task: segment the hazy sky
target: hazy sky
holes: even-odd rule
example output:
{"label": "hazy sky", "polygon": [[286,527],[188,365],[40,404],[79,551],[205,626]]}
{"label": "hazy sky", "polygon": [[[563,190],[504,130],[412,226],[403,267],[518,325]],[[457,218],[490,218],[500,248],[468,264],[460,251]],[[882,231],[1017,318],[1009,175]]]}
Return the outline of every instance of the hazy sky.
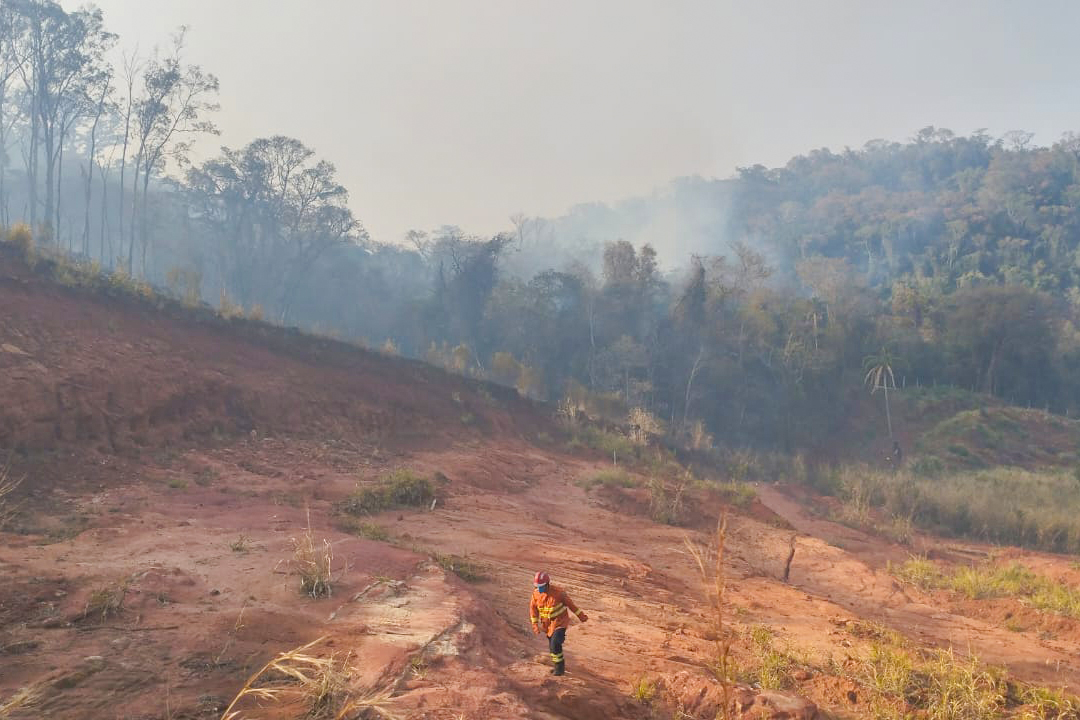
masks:
{"label": "hazy sky", "polygon": [[807,0],[699,0],[97,0],[124,47],[165,45],[173,28],[190,24],[188,57],[221,78],[221,138],[202,141],[203,154],[271,134],[294,135],[336,164],[354,210],[377,240],[398,241],[407,229],[458,223],[470,232],[487,233],[507,227],[510,214],[558,215],[575,203],[644,194],[680,175],[730,176],[738,165],[777,164],[815,147],[858,147],[871,138],[904,139],[928,124],[966,133],[985,126],[995,135],[1014,128],[1035,131],[1038,142],[1053,142],[1064,130],[1080,129],[1080,45],[1080,2]]}

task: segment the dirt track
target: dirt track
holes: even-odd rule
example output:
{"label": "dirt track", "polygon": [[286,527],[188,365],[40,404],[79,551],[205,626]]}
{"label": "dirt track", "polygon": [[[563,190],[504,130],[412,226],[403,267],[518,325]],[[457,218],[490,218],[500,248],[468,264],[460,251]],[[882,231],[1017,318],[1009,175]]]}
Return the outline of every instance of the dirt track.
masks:
{"label": "dirt track", "polygon": [[[679,689],[705,687],[713,641],[696,567],[684,548],[685,537],[701,543],[721,506],[696,496],[693,528],[656,525],[639,513],[634,491],[586,492],[573,481],[591,474],[605,461],[567,454],[557,442],[538,446],[528,438],[548,421],[526,403],[411,364],[328,346],[317,353],[268,347],[194,324],[164,324],[151,312],[73,296],[0,265],[0,447],[15,448],[14,469],[25,476],[23,514],[0,548],[0,699],[22,686],[39,684],[43,698],[18,718],[214,718],[251,671],[275,654],[329,634],[332,650],[353,655],[358,685],[394,692],[393,712],[409,718],[647,718],[654,711],[629,698],[631,685],[643,676]],[[758,488],[765,508],[729,519],[727,611],[737,630],[766,623],[786,642],[824,659],[857,652],[836,622],[848,617],[880,621],[918,643],[969,650],[1027,680],[1079,690],[1080,633],[1072,622],[1058,624],[1053,638],[1004,630],[987,609],[900,587],[885,571],[886,561],[904,559],[909,551],[814,516],[780,487]],[[331,507],[361,480],[401,467],[446,476],[434,511],[394,511],[371,519],[392,534],[395,545],[361,539],[336,529]],[[527,605],[531,574],[543,566],[592,618],[571,628],[566,649],[569,675],[557,680],[548,674],[545,644],[528,630]],[[340,577],[329,599],[302,598],[286,564],[309,511],[315,538],[331,540]],[[858,716],[841,683],[808,677],[793,688],[835,713]],[[93,589],[127,582],[123,612],[105,621],[80,617]],[[466,556],[483,567],[487,580],[468,585],[429,560],[428,551]],[[792,530],[799,534],[789,586],[779,581]],[[1018,554],[1027,562],[1064,571],[1069,563],[1053,556]],[[953,553],[976,555],[987,549],[951,543]],[[292,717],[284,710],[258,717]]]}

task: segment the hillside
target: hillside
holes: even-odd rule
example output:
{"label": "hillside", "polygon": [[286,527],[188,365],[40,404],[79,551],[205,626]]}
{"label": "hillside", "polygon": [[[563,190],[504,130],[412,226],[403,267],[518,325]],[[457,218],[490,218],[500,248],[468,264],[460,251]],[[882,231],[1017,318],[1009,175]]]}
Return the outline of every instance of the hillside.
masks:
{"label": "hillside", "polygon": [[[1015,682],[1079,691],[1080,619],[1064,613],[1047,614],[1014,598],[964,600],[945,589],[901,583],[887,567],[924,552],[944,570],[960,562],[1004,562],[989,546],[918,536],[906,547],[811,514],[805,489],[765,484],[752,491],[700,467],[694,480],[651,447],[615,470],[608,455],[583,447],[552,421],[552,409],[520,399],[515,393],[412,362],[247,321],[225,320],[151,297],[142,300],[56,284],[4,253],[0,260],[0,448],[11,453],[10,477],[25,479],[7,500],[16,507],[0,543],[0,718],[216,718],[253,673],[277,654],[326,637],[309,652],[349,664],[342,683],[370,705],[348,717],[459,718],[714,718],[725,699],[711,669],[723,658],[731,711],[739,717],[867,717],[928,707],[942,678],[982,672],[980,663],[1006,668],[1013,685],[1001,685],[1001,707],[1016,715],[1042,701]],[[546,645],[528,632],[527,603],[532,573],[543,566],[591,616],[568,632],[566,678],[549,676]],[[729,512],[721,569],[727,582],[720,630],[691,548],[708,548],[718,515]],[[300,592],[296,546],[331,547],[332,593],[315,599]],[[1062,556],[1013,551],[1004,559],[1076,585],[1080,576]],[[298,704],[241,706],[247,718],[300,718]],[[875,683],[884,656],[913,663],[903,683]],[[678,526],[655,522],[658,498]],[[420,503],[387,494],[419,487]]]}

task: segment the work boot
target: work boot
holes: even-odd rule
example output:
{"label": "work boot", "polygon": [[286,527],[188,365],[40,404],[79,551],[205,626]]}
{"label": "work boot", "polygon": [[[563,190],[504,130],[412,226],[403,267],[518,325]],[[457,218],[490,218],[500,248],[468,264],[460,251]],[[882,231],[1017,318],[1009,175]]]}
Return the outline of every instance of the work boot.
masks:
{"label": "work boot", "polygon": [[564,675],[565,671],[565,663],[560,662],[555,664],[554,668],[552,669],[551,673],[556,676],[560,676]]}

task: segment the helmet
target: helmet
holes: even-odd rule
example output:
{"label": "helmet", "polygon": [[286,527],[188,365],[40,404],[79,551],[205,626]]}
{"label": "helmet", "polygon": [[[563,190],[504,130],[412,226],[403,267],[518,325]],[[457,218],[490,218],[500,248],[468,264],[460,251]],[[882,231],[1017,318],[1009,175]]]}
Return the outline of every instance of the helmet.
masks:
{"label": "helmet", "polygon": [[537,572],[534,578],[534,585],[539,586],[547,585],[549,583],[550,579],[549,575],[545,572],[541,571]]}

